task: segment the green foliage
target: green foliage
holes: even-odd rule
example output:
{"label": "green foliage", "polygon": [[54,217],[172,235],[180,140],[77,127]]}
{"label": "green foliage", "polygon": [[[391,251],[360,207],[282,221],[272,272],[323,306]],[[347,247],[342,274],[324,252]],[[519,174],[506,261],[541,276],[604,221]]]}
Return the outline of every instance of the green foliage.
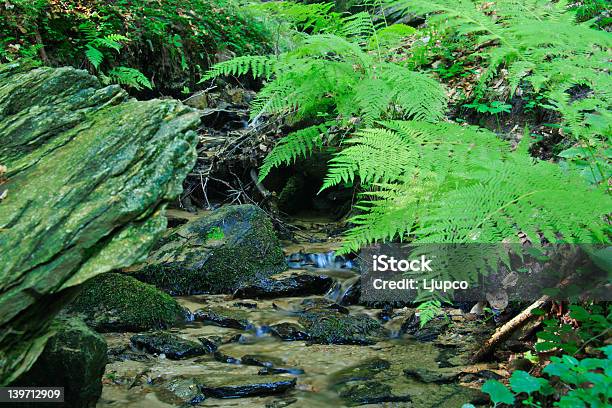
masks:
{"label": "green foliage", "polygon": [[606,224],[603,220],[611,205],[610,198],[603,189],[591,189],[575,174],[563,171],[555,164],[542,161],[534,162],[524,150],[524,145],[512,153],[507,144],[490,132],[473,127],[464,127],[449,123],[437,124],[395,121],[382,123],[383,129],[365,129],[345,142],[348,146],[332,159],[324,188],[353,180],[359,176],[363,184],[373,186],[357,207],[364,212],[350,220],[356,225],[347,235],[345,250],[355,250],[364,245],[380,240],[400,239],[424,243],[518,242],[518,233],[522,232],[533,242],[540,242],[540,234],[551,242],[568,242],[581,243],[606,241],[605,234]]}
{"label": "green foliage", "polygon": [[[0,4],[0,62],[30,57],[38,63],[55,66],[70,65],[81,67],[89,62],[92,72],[98,73],[100,68],[108,79],[138,88],[148,88],[148,82],[142,78],[155,78],[155,88],[164,93],[178,93],[186,86],[192,88],[218,52],[241,54],[262,52],[267,48],[269,34],[264,26],[244,10],[239,9],[231,0],[216,0],[114,1],[90,0],[86,2],[71,0],[61,2],[48,0],[24,1],[9,0]],[[136,75],[134,70],[139,70],[143,75]]]}
{"label": "green foliage", "polygon": [[502,384],[495,380],[489,380],[482,386],[482,391],[490,395],[491,400],[494,404],[496,406],[501,403],[510,404],[514,404],[514,395]]}
{"label": "green foliage", "polygon": [[[605,150],[612,132],[612,123],[608,109],[612,81],[609,74],[609,50],[612,43],[612,37],[606,32],[591,28],[589,23],[577,23],[575,12],[569,7],[567,1],[534,0],[527,2],[512,0],[502,0],[494,2],[459,0],[454,2],[419,0],[415,1],[399,0],[393,4],[403,7],[408,11],[427,14],[429,24],[438,27],[452,27],[451,31],[472,39],[475,47],[487,60],[487,66],[480,78],[480,96],[488,82],[498,73],[501,66],[506,66],[511,93],[521,86],[545,97],[550,102],[543,107],[559,112],[563,118],[564,129],[583,147],[591,151],[591,156],[596,156],[598,151]],[[600,177],[590,177],[595,182],[602,181],[612,175],[608,159],[603,164],[590,156],[588,163]],[[598,10],[597,2],[589,1],[590,5]],[[589,90],[580,96],[581,87]]]}
{"label": "green foliage", "polygon": [[489,103],[477,101],[475,101],[469,104],[464,104],[463,106],[470,109],[473,109],[480,113],[488,113],[494,115],[498,114],[502,112],[507,113],[511,112],[512,105],[506,104],[502,101],[494,101]]}
{"label": "green foliage", "polygon": [[[608,346],[601,349],[605,354],[607,358],[587,358],[579,360],[566,354],[560,357],[551,357],[552,362],[543,368],[543,373],[549,376],[550,380],[535,377],[524,371],[516,370],[509,379],[510,389],[495,380],[489,380],[482,386],[482,391],[490,395],[491,399],[495,406],[501,403],[513,405],[515,398],[526,394],[526,398],[521,400],[522,405],[535,407],[550,406],[549,402],[557,392],[561,396],[554,402],[552,406],[564,408],[589,407],[607,407],[611,396],[610,392],[612,368],[612,346]],[[561,390],[556,391],[555,386]]]}
{"label": "green foliage", "polygon": [[435,121],[441,118],[445,110],[446,98],[444,90],[432,79],[423,74],[411,71],[399,65],[382,60],[379,54],[368,52],[368,47],[375,43],[377,52],[381,45],[378,32],[383,40],[412,30],[399,29],[399,33],[385,29],[377,30],[366,12],[341,19],[341,26],[324,29],[318,24],[320,33],[308,35],[293,49],[274,57],[249,56],[236,58],[216,65],[204,76],[204,80],[223,75],[243,75],[250,72],[254,77],[270,78],[251,105],[251,118],[254,120],[265,114],[281,115],[287,118],[289,122],[314,121],[315,125],[291,133],[280,142],[266,159],[260,173],[261,180],[268,174],[271,168],[292,162],[298,157],[307,155],[325,139],[321,136],[329,126],[321,124],[333,119],[338,125],[350,127],[355,124],[370,126],[381,118],[408,118],[426,121]]}
{"label": "green foliage", "polygon": [[544,329],[536,334],[539,340],[535,347],[536,351],[541,352],[557,349],[561,349],[566,353],[575,355],[588,344],[596,344],[595,341],[601,341],[605,340],[604,336],[607,334],[612,326],[612,306],[608,306],[606,311],[601,305],[594,304],[587,308],[577,305],[570,305],[570,317],[580,323],[580,329],[576,330],[572,325],[564,323],[560,323],[555,319],[548,319],[543,321]]}

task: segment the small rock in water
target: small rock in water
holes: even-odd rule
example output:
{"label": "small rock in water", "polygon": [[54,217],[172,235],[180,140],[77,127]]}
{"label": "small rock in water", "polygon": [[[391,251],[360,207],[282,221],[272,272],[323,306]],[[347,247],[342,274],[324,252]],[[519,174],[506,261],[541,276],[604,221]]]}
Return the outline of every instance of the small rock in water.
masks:
{"label": "small rock in water", "polygon": [[443,384],[455,382],[461,373],[460,369],[437,369],[415,368],[408,368],[403,371],[405,375],[410,378],[414,378],[420,381],[427,383],[434,383]]}
{"label": "small rock in water", "polygon": [[278,358],[269,356],[261,355],[245,355],[240,358],[241,363],[245,365],[251,365],[265,367],[270,367],[282,365],[284,364],[283,360]]}
{"label": "small rock in water", "polygon": [[258,375],[267,375],[282,374],[286,374],[297,375],[304,374],[304,370],[295,368],[287,368],[263,367],[258,373]]}
{"label": "small rock in water", "polygon": [[144,349],[150,353],[159,355],[164,354],[167,358],[176,360],[209,353],[209,351],[201,345],[193,341],[184,339],[174,334],[163,332],[140,334],[131,337],[131,342],[135,347]]}
{"label": "small rock in water", "polygon": [[335,310],[323,309],[311,309],[302,313],[299,321],[305,328],[311,342],[321,344],[350,344],[367,345],[376,343],[378,339],[382,336],[384,331],[380,323],[376,320],[365,314],[351,315],[339,313]]}
{"label": "small rock in water", "polygon": [[207,308],[199,309],[194,312],[194,319],[200,321],[219,326],[244,330],[252,326],[248,319],[248,313],[241,310],[237,310],[221,307],[216,307],[212,308]]}
{"label": "small rock in water", "polygon": [[281,394],[295,387],[297,379],[278,376],[267,377],[269,376],[254,376],[244,375],[242,376],[232,376],[224,378],[208,378],[204,377],[200,379],[199,388],[205,396],[220,398],[238,398]]}
{"label": "small rock in water", "polygon": [[358,364],[341,370],[331,375],[332,383],[330,388],[338,394],[348,406],[355,406],[369,404],[379,404],[387,402],[406,402],[412,400],[408,394],[399,395],[393,392],[391,386],[382,381],[376,380],[376,377],[390,368],[391,364],[386,360],[378,358],[373,358],[364,361]]}
{"label": "small rock in water", "polygon": [[318,295],[325,294],[333,284],[333,279],[325,275],[299,274],[295,274],[292,276],[281,279],[264,279],[256,283],[241,287],[234,293],[234,297],[239,298],[273,298],[299,296]]}
{"label": "small rock in water", "polygon": [[285,341],[291,341],[308,340],[309,337],[304,328],[296,324],[290,323],[285,322],[270,326],[270,330],[273,335]]}

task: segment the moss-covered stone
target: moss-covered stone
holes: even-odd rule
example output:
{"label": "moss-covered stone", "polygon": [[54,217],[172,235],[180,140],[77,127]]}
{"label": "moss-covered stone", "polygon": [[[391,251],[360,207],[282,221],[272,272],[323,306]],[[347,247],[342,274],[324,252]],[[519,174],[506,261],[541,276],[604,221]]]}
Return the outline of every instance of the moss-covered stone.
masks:
{"label": "moss-covered stone", "polygon": [[166,237],[161,240],[146,262],[130,272],[137,279],[150,283],[172,294],[221,293],[233,293],[239,286],[265,278],[286,268],[285,258],[273,229],[271,222],[262,210],[252,205],[240,205],[238,206],[226,206],[210,214],[172,230]]}
{"label": "moss-covered stone", "polygon": [[163,353],[167,358],[177,360],[205,354],[210,351],[200,343],[185,339],[177,335],[166,332],[154,332],[135,335],[131,337],[130,341],[135,347],[143,349],[150,353],[161,355]]}
{"label": "moss-covered stone", "polygon": [[[48,341],[42,353],[31,369],[20,377],[13,385],[18,386],[29,386],[64,387],[65,401],[61,406],[79,408],[95,407],[102,390],[102,384],[101,380],[107,360],[107,347],[103,338],[86,326],[83,322],[76,318],[57,318],[50,327],[55,334]],[[58,406],[58,403],[49,403],[48,406]]]}
{"label": "moss-covered stone", "polygon": [[70,68],[41,68],[29,71],[16,64],[0,65],[0,163],[8,168],[3,186],[8,191],[0,207],[0,386],[10,382],[33,364],[49,337],[47,330],[49,322],[77,292],[74,288],[95,275],[141,262],[166,227],[164,207],[182,191],[182,181],[195,162],[196,128],[200,117],[176,100],[130,101],[119,86],[102,87],[96,78],[83,71]]}
{"label": "moss-covered stone", "polygon": [[185,320],[185,310],[170,296],[151,285],[146,284],[126,275],[115,273],[106,273],[92,279],[83,285],[83,290],[75,300],[68,308],[70,312],[82,314],[85,321],[89,326],[100,332],[117,331],[142,331],[152,329],[163,329]]}
{"label": "moss-covered stone", "polygon": [[325,344],[371,344],[375,343],[382,333],[383,329],[379,322],[369,316],[364,314],[352,315],[341,313],[334,310],[326,309],[313,309],[305,312],[300,316],[299,321],[305,328],[305,330],[311,342]]}

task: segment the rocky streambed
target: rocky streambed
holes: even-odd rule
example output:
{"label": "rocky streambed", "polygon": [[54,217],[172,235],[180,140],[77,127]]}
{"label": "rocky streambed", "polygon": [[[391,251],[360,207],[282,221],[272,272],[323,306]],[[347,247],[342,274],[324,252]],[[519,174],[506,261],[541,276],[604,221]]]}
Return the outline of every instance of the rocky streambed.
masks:
{"label": "rocky streambed", "polygon": [[479,382],[496,376],[492,366],[467,364],[468,353],[489,331],[482,322],[468,321],[460,309],[447,309],[445,314],[421,329],[413,308],[386,309],[372,308],[357,304],[359,299],[351,294],[358,282],[356,272],[346,268],[345,262],[323,252],[309,253],[308,249],[323,250],[326,244],[301,244],[302,254],[292,254],[296,243],[285,247],[288,264],[296,268],[272,275],[253,284],[244,285],[232,295],[206,294],[175,297],[179,304],[188,310],[189,321],[168,330],[137,333],[103,333],[108,346],[109,361],[103,379],[103,391],[97,407],[172,407],[193,405],[211,407],[319,407],[382,406],[405,407],[459,407],[469,402],[477,405],[486,401],[476,388]]}

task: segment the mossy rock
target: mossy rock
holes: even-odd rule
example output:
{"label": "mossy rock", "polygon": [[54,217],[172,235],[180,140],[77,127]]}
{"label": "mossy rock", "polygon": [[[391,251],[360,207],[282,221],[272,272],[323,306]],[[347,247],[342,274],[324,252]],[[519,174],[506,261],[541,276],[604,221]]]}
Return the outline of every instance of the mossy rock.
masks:
{"label": "mossy rock", "polygon": [[238,287],[261,280],[286,269],[285,259],[271,222],[262,210],[253,205],[224,206],[210,214],[176,228],[161,240],[146,262],[129,272],[133,276],[142,281],[155,285],[171,294],[180,295],[206,293],[233,293]]}
{"label": "mossy rock", "polygon": [[[48,341],[41,355],[29,371],[24,374],[12,385],[17,386],[27,386],[64,387],[65,404],[50,403],[46,406],[54,406],[81,408],[95,407],[96,403],[102,392],[102,378],[107,360],[107,345],[102,337],[87,327],[84,322],[77,318],[68,318],[62,317],[53,321],[51,328],[55,333]],[[44,404],[36,403],[35,406],[45,406]]]}
{"label": "mossy rock", "polygon": [[70,312],[82,314],[84,319],[88,325],[100,332],[119,331],[143,331],[153,329],[163,329],[185,320],[185,310],[171,297],[153,286],[141,282],[131,277],[117,273],[107,273],[93,278],[85,284],[81,293],[68,308]]}
{"label": "mossy rock", "polygon": [[374,344],[383,333],[383,329],[380,323],[376,320],[365,314],[352,315],[336,312],[338,311],[327,309],[313,309],[305,312],[299,317],[299,323],[303,325],[310,341],[314,343],[327,344],[357,344],[361,345]]}
{"label": "mossy rock", "polygon": [[3,176],[2,189],[5,193],[0,208],[0,334],[0,386],[13,381],[33,364],[49,339],[48,327],[51,321],[78,293],[79,285],[99,274],[126,267],[144,260],[153,245],[166,229],[165,207],[181,193],[183,180],[195,163],[197,134],[193,131],[198,125],[200,115],[178,101],[162,100],[139,101],[132,99],[118,86],[103,87],[96,78],[84,71],[71,68],[39,68],[32,70],[17,63],[0,65],[0,163],[8,169]]}

